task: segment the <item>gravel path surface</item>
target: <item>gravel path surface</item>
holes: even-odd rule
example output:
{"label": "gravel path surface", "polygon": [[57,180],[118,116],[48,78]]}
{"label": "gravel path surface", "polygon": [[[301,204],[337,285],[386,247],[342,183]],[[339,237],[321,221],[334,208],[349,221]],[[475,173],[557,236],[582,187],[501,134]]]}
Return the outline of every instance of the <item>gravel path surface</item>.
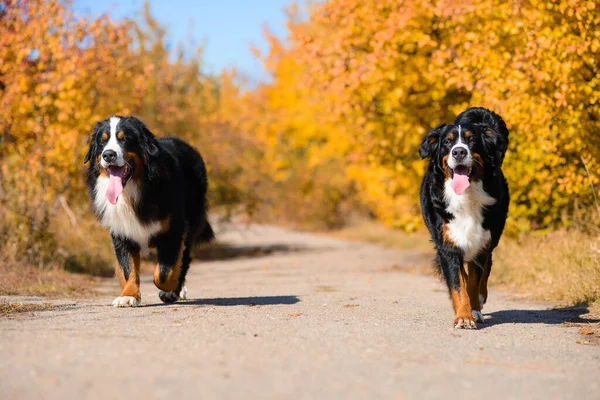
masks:
{"label": "gravel path surface", "polygon": [[[58,301],[55,309],[0,319],[0,397],[4,399],[214,399],[422,399],[443,397],[469,399],[560,399],[575,398],[600,399],[600,347],[577,344],[579,327],[565,327],[565,322],[577,320],[583,309],[552,309],[545,304],[511,301],[493,289],[484,311],[486,322],[476,331],[453,331],[451,306],[444,287],[436,278],[402,272],[429,260],[425,254],[401,251],[265,226],[251,226],[220,235],[220,240],[233,246],[219,260],[196,263],[190,269],[187,286],[189,300],[171,305],[161,304],[149,273],[142,278],[142,308],[118,309],[109,306],[119,292],[115,281],[100,298]],[[43,301],[38,299],[0,298],[5,301]]]}

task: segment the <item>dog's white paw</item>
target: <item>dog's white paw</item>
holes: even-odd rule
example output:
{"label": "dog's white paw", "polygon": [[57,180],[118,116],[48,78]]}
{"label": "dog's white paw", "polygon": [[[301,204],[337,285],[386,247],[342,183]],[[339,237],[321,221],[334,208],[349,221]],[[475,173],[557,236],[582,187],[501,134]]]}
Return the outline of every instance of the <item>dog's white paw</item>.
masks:
{"label": "dog's white paw", "polygon": [[187,298],[187,290],[186,286],[182,286],[181,290],[179,294],[179,298],[182,300],[186,300]]}
{"label": "dog's white paw", "polygon": [[174,291],[172,291],[166,292],[161,290],[160,292],[159,290],[159,298],[165,303],[173,303],[179,299],[180,297],[178,293]]}
{"label": "dog's white paw", "polygon": [[484,317],[481,311],[473,310],[472,309],[472,314],[475,321],[476,322],[484,322]]}
{"label": "dog's white paw", "polygon": [[477,329],[477,325],[474,321],[467,318],[458,318],[455,322],[455,324],[454,328],[457,329]]}
{"label": "dog's white paw", "polygon": [[129,296],[120,296],[122,297],[117,297],[111,304],[115,307],[136,307],[140,305],[141,300],[141,298],[139,302],[135,297]]}

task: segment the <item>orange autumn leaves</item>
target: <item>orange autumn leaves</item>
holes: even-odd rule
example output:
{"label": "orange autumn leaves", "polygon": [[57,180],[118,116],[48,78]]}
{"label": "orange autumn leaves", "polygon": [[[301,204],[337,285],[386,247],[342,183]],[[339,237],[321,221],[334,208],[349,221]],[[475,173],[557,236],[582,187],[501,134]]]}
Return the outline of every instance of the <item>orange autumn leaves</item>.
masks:
{"label": "orange autumn leaves", "polygon": [[597,186],[600,151],[600,11],[594,0],[471,1],[330,0],[309,6],[305,15],[290,7],[289,34],[284,42],[266,32],[270,50],[260,56],[273,77],[270,82],[240,91],[240,77],[231,71],[214,77],[202,73],[202,51],[170,54],[165,43],[167,34],[145,8],[143,23],[105,18],[87,19],[74,14],[69,1],[3,1],[0,14],[0,234],[13,254],[47,254],[34,246],[46,239],[51,243],[52,219],[65,198],[78,218],[90,218],[82,177],[82,160],[91,126],[111,114],[133,114],[141,118],[158,134],[177,134],[197,146],[207,159],[213,206],[241,207],[271,221],[290,221],[312,227],[341,226],[357,209],[395,227],[413,230],[421,226],[417,195],[425,164],[417,155],[418,144],[428,129],[451,120],[467,106],[480,105],[494,109],[505,118],[511,131],[511,144],[504,164],[512,194],[509,228],[512,232],[570,224],[574,217],[584,219],[594,202],[592,184]]}
{"label": "orange autumn leaves", "polygon": [[[77,220],[92,218],[83,181],[83,159],[92,127],[96,122],[114,114],[140,116],[158,135],[177,134],[191,141],[205,153],[213,178],[214,202],[225,202],[242,190],[236,174],[240,167],[234,162],[215,161],[218,155],[232,154],[229,159],[243,160],[252,140],[238,135],[234,138],[226,137],[237,130],[240,102],[225,108],[222,102],[231,97],[238,98],[238,90],[230,74],[214,77],[201,74],[201,49],[190,55],[176,54],[174,60],[165,43],[165,33],[151,16],[148,7],[140,24],[127,20],[114,21],[105,16],[95,19],[89,19],[73,13],[70,1],[24,1],[4,1],[0,7],[0,166],[0,246],[8,262],[24,258],[35,264],[59,263],[62,256],[54,240],[59,233],[52,220],[70,206]],[[230,113],[236,113],[236,122],[231,122]]]}
{"label": "orange autumn leaves", "polygon": [[[82,188],[81,179],[78,175],[87,134],[91,123],[114,107],[125,107],[120,100],[123,88],[114,88],[106,84],[123,72],[118,55],[125,56],[131,41],[128,35],[130,27],[127,23],[113,23],[106,18],[91,21],[75,18],[68,8],[66,2],[31,1],[5,1],[0,12],[0,156],[0,198],[3,207],[0,213],[1,231],[6,258],[25,252],[37,263],[44,264],[44,259],[51,258],[50,242],[47,250],[41,249],[44,241],[53,239],[48,234],[50,213],[58,200],[58,196],[72,188]],[[113,56],[115,62],[107,62]]]}

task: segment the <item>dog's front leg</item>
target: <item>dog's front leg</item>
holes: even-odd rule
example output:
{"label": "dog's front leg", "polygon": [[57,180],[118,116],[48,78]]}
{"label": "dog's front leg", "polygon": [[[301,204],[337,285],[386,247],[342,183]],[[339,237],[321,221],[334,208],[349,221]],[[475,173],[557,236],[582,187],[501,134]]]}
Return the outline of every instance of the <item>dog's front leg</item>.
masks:
{"label": "dog's front leg", "polygon": [[443,274],[444,278],[447,284],[455,315],[454,324],[454,328],[465,329],[476,329],[476,325],[472,313],[471,303],[467,287],[467,275],[464,266],[464,262],[462,253],[456,249],[446,249],[439,252],[439,261]]}
{"label": "dog's front leg", "polygon": [[114,300],[112,304],[116,307],[132,307],[140,305],[141,301],[141,296],[139,288],[140,281],[139,277],[140,259],[140,247],[135,243],[129,240],[117,237],[111,235],[117,259],[116,275],[118,276],[122,290],[121,295]]}
{"label": "dog's front leg", "polygon": [[474,318],[476,322],[484,322],[484,318],[481,311],[487,299],[487,281],[489,276],[490,268],[491,254],[486,251],[484,251],[477,255],[476,259],[467,263],[468,267],[467,290],[469,297]]}
{"label": "dog's front leg", "polygon": [[182,258],[184,247],[182,235],[177,235],[172,232],[157,238],[156,242],[158,262],[154,271],[154,283],[159,290],[160,288],[159,297],[164,303],[172,303],[176,301],[180,298],[182,289],[182,283],[180,279],[182,268]]}

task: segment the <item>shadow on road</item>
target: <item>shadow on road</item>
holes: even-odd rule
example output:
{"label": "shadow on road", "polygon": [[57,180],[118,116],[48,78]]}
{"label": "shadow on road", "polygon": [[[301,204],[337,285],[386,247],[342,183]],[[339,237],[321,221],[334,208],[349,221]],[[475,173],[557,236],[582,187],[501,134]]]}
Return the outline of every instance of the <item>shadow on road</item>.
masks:
{"label": "shadow on road", "polygon": [[291,295],[287,296],[268,296],[248,297],[226,298],[198,299],[186,300],[171,304],[157,304],[147,305],[144,307],[165,306],[175,306],[198,305],[230,306],[251,306],[274,305],[289,305],[298,303],[301,300],[296,296]]}
{"label": "shadow on road", "polygon": [[197,260],[206,261],[211,261],[226,260],[238,258],[246,258],[263,257],[275,253],[285,253],[300,252],[308,250],[307,247],[284,244],[277,244],[246,246],[242,246],[230,245],[226,243],[217,243],[207,246],[199,247],[193,250],[192,258]]}
{"label": "shadow on road", "polygon": [[581,316],[588,313],[588,307],[573,307],[537,310],[506,310],[493,312],[486,315],[485,323],[477,325],[481,330],[495,325],[506,324],[528,324],[535,323],[553,325],[557,325],[567,323],[598,323],[600,320],[594,319],[582,318]]}

